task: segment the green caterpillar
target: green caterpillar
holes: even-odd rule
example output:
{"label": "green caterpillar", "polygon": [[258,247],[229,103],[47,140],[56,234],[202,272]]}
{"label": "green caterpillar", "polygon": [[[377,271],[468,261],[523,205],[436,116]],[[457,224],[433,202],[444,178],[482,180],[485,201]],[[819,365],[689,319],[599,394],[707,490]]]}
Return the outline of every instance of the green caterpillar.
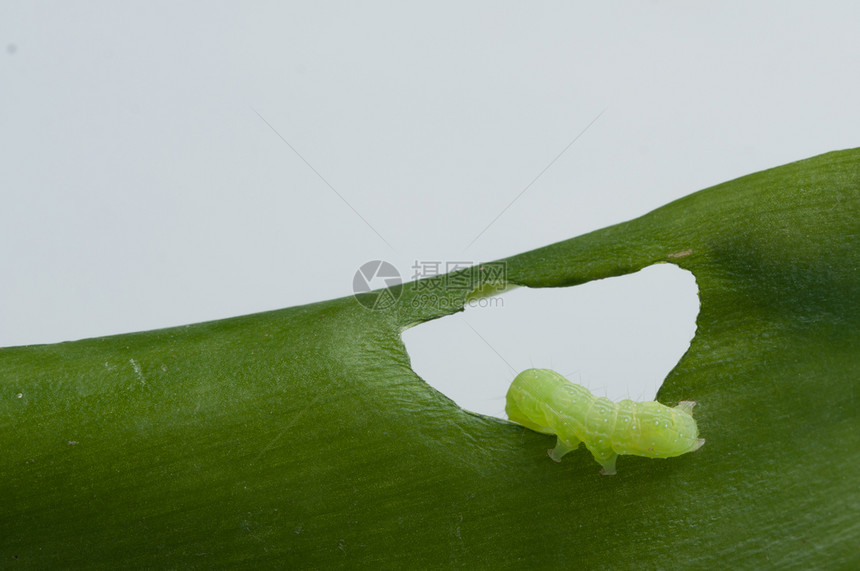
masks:
{"label": "green caterpillar", "polygon": [[668,458],[694,451],[702,446],[706,440],[698,438],[698,427],[691,413],[696,402],[682,401],[674,409],[654,401],[640,402],[625,400],[615,403],[603,397],[594,397],[586,387],[572,383],[556,372],[548,369],[529,369],[520,373],[513,381],[507,393],[506,412],[510,420],[540,433],[558,435],[556,447],[546,452],[557,462],[566,454],[576,449],[582,441],[602,468],[601,475],[616,475],[615,465],[618,455],[634,455],[655,458]]}

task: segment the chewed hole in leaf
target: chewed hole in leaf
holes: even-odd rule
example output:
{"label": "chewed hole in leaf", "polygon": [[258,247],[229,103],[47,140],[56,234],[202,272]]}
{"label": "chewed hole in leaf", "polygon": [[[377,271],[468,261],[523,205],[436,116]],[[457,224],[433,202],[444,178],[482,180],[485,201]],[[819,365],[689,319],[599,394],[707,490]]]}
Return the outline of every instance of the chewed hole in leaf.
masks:
{"label": "chewed hole in leaf", "polygon": [[573,287],[537,289],[521,288],[496,297],[471,302],[464,312],[416,326],[404,332],[403,337],[416,373],[464,409],[504,419],[505,392],[516,374],[527,368],[551,368],[574,382],[585,385],[595,394],[616,401],[623,399],[652,400],[663,380],[684,354],[694,334],[699,305],[696,282],[692,274],[671,264],[659,264],[630,275],[595,281]]}

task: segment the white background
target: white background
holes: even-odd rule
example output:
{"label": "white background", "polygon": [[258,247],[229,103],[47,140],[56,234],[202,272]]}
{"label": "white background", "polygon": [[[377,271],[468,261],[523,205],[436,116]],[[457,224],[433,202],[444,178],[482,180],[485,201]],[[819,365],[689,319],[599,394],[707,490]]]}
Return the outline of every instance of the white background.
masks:
{"label": "white background", "polygon": [[[350,295],[354,270],[370,259],[390,260],[408,280],[415,262],[484,261],[504,257],[628,219],[704,187],[812,155],[860,145],[860,4],[849,2],[676,2],[579,3],[565,2],[5,2],[0,13],[0,346],[53,342],[204,321]],[[518,369],[549,365],[602,394],[648,398],[686,348],[698,304],[691,277],[666,265],[632,276],[556,291],[517,291],[505,296],[503,306],[479,308],[408,331],[404,336],[418,372],[466,408],[501,415],[505,388]],[[578,140],[553,161],[591,123]]]}

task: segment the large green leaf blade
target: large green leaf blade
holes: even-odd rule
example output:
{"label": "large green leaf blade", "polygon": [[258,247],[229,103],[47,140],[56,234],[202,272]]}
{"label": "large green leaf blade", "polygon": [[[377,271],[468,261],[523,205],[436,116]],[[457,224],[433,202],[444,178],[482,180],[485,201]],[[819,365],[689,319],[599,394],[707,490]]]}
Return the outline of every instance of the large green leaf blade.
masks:
{"label": "large green leaf blade", "polygon": [[[860,149],[831,153],[742,178],[686,197],[633,221],[503,260],[506,283],[488,283],[475,292],[447,286],[444,278],[405,285],[395,307],[373,312],[350,298],[193,326],[63,344],[0,349],[0,482],[4,487],[0,519],[0,561],[42,566],[245,566],[504,567],[849,566],[860,562],[860,420],[856,398],[860,358]],[[599,477],[597,465],[583,449],[554,464],[544,455],[553,438],[461,410],[411,371],[400,331],[461,309],[469,297],[512,286],[559,287],[632,272],[660,261],[674,263],[695,273],[702,303],[696,337],[657,395],[663,403],[697,400],[696,416],[707,444],[697,452],[668,460],[621,457],[617,477]],[[435,287],[436,304],[422,303],[421,288]]]}

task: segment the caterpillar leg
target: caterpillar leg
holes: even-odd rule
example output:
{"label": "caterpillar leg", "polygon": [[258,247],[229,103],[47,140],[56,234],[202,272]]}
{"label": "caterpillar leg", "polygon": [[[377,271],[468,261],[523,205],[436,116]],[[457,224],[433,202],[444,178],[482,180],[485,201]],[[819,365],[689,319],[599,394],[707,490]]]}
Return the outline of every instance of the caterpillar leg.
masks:
{"label": "caterpillar leg", "polygon": [[552,449],[548,449],[547,453],[554,462],[560,462],[563,456],[579,447],[580,441],[575,439],[566,442],[558,438],[556,446]]}
{"label": "caterpillar leg", "polygon": [[600,474],[608,476],[616,474],[616,466],[615,466],[618,455],[614,453],[609,456],[604,458],[595,458],[602,467]]}

